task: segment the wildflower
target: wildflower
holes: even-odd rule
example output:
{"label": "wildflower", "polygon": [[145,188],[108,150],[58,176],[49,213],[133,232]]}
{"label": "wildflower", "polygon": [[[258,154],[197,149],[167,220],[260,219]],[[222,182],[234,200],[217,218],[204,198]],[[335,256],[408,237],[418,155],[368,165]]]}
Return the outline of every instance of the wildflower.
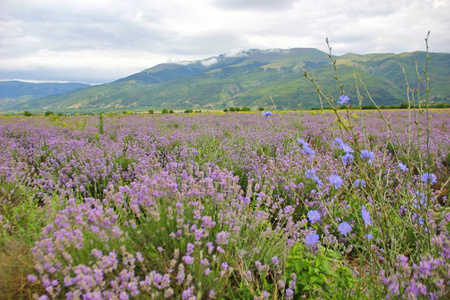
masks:
{"label": "wildflower", "polygon": [[307,216],[311,223],[313,224],[317,221],[320,221],[321,217],[320,213],[316,210],[312,210],[308,212]]}
{"label": "wildflower", "polygon": [[313,178],[316,182],[317,185],[320,186],[322,185],[322,182],[320,178],[316,176],[313,177]]}
{"label": "wildflower", "polygon": [[336,175],[332,175],[328,177],[329,182],[333,185],[334,185],[335,188],[340,188],[342,186],[343,182],[342,178],[340,176]]}
{"label": "wildflower", "polygon": [[291,299],[293,298],[294,292],[291,288],[288,288],[285,293],[286,297],[286,299]]}
{"label": "wildflower", "polygon": [[347,222],[341,222],[338,227],[338,231],[345,236],[352,231],[352,226]]}
{"label": "wildflower", "polygon": [[265,117],[267,117],[272,115],[274,114],[270,111],[266,111],[268,112],[262,112],[262,116]]}
{"label": "wildflower", "polygon": [[183,257],[183,261],[188,265],[189,265],[193,264],[195,259],[193,258],[195,257],[192,257],[188,255]]}
{"label": "wildflower", "polygon": [[366,150],[362,150],[360,156],[362,159],[368,161],[370,164],[374,159],[374,152]]}
{"label": "wildflower", "polygon": [[221,267],[223,270],[227,270],[228,268],[228,263],[227,262],[223,262],[221,265]]}
{"label": "wildflower", "polygon": [[408,167],[404,164],[400,162],[398,165],[400,169],[404,172],[408,171]]}
{"label": "wildflower", "polygon": [[300,138],[298,138],[297,141],[299,143],[304,147],[309,147],[309,144],[304,140]]}
{"label": "wildflower", "polygon": [[366,237],[369,241],[370,240],[373,238],[373,234],[370,234],[370,233],[366,235]]}
{"label": "wildflower", "polygon": [[220,245],[224,245],[228,244],[228,240],[227,240],[230,235],[230,233],[225,231],[222,231],[218,233],[216,237],[216,243]]}
{"label": "wildflower", "polygon": [[360,179],[356,179],[354,183],[355,186],[358,187],[365,187],[366,183],[364,180]]}
{"label": "wildflower", "polygon": [[319,242],[319,235],[315,233],[310,233],[310,234],[306,236],[304,240],[307,245],[310,246],[314,245]]}
{"label": "wildflower", "polygon": [[303,149],[303,153],[309,155],[310,157],[314,157],[315,153],[315,152],[310,146],[307,142],[300,138],[298,138],[297,141],[301,144]]}
{"label": "wildflower", "polygon": [[30,281],[32,283],[36,282],[37,278],[35,275],[30,274],[28,275],[27,276],[28,281]]}
{"label": "wildflower", "polygon": [[353,153],[354,151],[350,146],[344,143],[342,143],[339,147],[346,153]]}
{"label": "wildflower", "polygon": [[350,99],[347,95],[341,95],[338,102],[339,105],[343,105],[347,104]]}
{"label": "wildflower", "polygon": [[348,164],[353,162],[354,156],[352,154],[348,153],[346,153],[342,158],[342,160],[344,164]]}
{"label": "wildflower", "polygon": [[311,169],[312,170],[307,170],[305,173],[306,178],[312,178],[316,175],[315,170]]}
{"label": "wildflower", "polygon": [[274,257],[271,258],[271,259],[274,265],[278,265],[279,263],[278,257],[276,256]]}
{"label": "wildflower", "polygon": [[437,176],[432,173],[423,173],[421,176],[422,183],[423,182],[429,184],[433,184],[437,182]]}
{"label": "wildflower", "polygon": [[361,209],[361,211],[362,217],[366,227],[371,225],[371,221],[370,214],[366,209],[367,208],[363,205]]}
{"label": "wildflower", "polygon": [[309,147],[304,147],[303,150],[304,154],[311,156],[309,157],[314,157],[315,155],[315,151]]}

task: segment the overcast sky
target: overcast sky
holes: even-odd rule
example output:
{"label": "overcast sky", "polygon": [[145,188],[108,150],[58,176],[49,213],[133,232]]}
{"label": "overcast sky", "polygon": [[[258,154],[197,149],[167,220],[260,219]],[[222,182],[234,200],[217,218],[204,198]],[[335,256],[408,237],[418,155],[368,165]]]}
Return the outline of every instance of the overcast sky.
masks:
{"label": "overcast sky", "polygon": [[325,38],[328,37],[336,55],[350,52],[359,54],[392,52],[399,53],[425,49],[424,37],[431,30],[429,42],[431,52],[450,52],[450,0],[225,0],[0,0],[0,79],[12,79],[78,81],[94,83],[109,82],[132,74],[160,63],[199,59],[249,49],[312,47],[327,52]]}

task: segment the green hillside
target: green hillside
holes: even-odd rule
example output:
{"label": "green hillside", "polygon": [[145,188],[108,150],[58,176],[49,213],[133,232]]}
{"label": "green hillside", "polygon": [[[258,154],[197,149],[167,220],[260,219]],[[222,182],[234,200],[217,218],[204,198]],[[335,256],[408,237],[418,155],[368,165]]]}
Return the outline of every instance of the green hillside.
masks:
{"label": "green hillside", "polygon": [[[129,110],[170,108],[171,109],[219,109],[234,106],[262,107],[272,108],[271,95],[279,109],[312,108],[320,105],[315,87],[302,75],[305,70],[325,89],[329,89],[332,95],[339,95],[339,91],[334,79],[334,72],[327,54],[316,49],[306,48],[295,49],[249,50],[232,57],[222,55],[199,61],[167,64],[161,64],[113,82],[67,93],[39,98],[0,107],[4,111],[42,110],[49,109],[56,111],[74,112],[90,110],[101,111],[124,109]],[[417,87],[417,76],[414,62],[417,61],[419,72],[423,69],[426,57],[425,51],[399,54],[369,54],[365,55],[347,54],[336,58],[341,81],[345,86],[345,90],[352,100],[351,104],[357,104],[354,73],[363,80],[377,103],[388,105],[398,104],[406,100],[405,80],[400,64],[404,67],[411,87]],[[431,53],[428,72],[431,79],[430,103],[450,103],[450,69],[450,54]],[[370,104],[366,96],[362,104]],[[426,91],[422,85],[421,90]]]}

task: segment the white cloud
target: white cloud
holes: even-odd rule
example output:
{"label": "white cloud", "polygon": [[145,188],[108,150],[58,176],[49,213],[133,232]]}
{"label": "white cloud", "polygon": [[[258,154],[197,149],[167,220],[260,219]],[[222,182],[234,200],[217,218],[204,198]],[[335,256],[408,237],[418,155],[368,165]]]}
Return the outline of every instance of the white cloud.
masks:
{"label": "white cloud", "polygon": [[329,37],[335,54],[340,55],[349,52],[361,54],[375,52],[401,52],[421,50],[425,48],[423,38],[430,29],[430,50],[436,52],[450,52],[449,20],[450,2],[445,0],[363,0],[352,2],[337,0],[320,1],[312,0],[190,0],[147,0],[95,0],[39,0],[1,0],[0,5],[0,78],[18,78],[14,74],[33,76],[56,76],[50,79],[68,80],[75,77],[83,81],[111,81],[174,58],[178,61],[199,60],[225,53],[238,55],[242,50],[303,47],[313,47],[326,52],[325,38]]}

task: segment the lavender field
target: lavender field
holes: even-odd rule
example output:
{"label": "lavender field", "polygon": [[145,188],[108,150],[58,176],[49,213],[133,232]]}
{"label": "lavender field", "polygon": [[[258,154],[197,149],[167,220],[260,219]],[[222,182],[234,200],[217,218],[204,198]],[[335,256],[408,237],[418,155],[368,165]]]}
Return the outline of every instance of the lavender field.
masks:
{"label": "lavender field", "polygon": [[0,118],[0,299],[7,299],[379,299],[448,299],[450,292],[450,210],[449,206],[450,130],[450,110],[438,110],[426,112],[384,111],[384,120],[377,111],[343,113],[341,122],[332,113],[242,113],[181,115],[117,115],[62,117]]}

